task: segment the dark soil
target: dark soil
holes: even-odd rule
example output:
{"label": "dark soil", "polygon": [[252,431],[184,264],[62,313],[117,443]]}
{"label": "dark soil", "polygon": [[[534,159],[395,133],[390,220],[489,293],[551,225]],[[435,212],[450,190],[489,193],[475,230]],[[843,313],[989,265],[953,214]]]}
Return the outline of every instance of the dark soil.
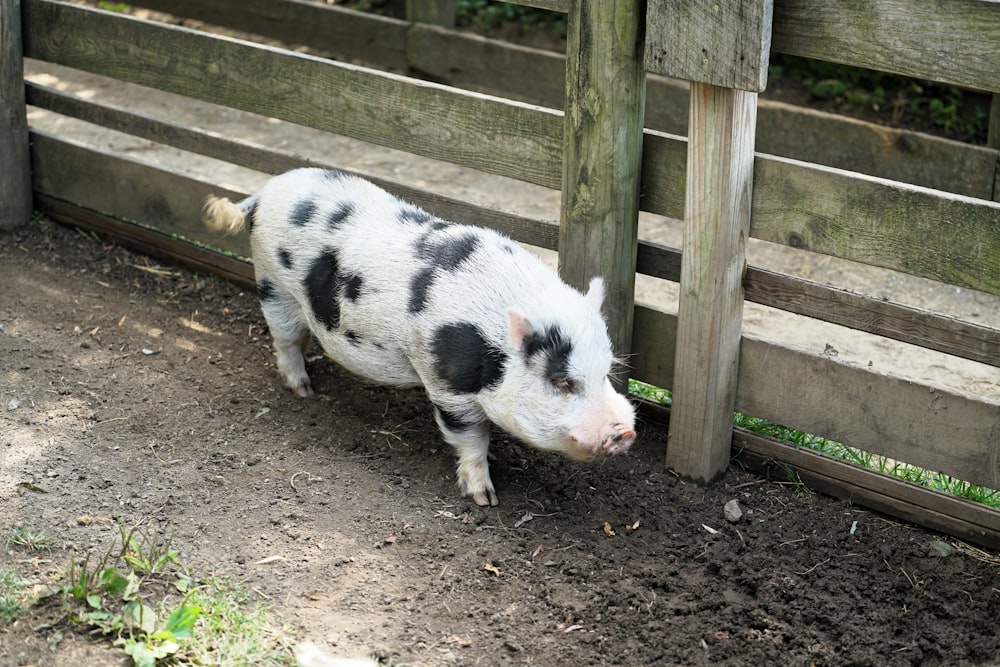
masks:
{"label": "dark soil", "polygon": [[[680,480],[664,470],[665,429],[645,423],[630,455],[589,466],[541,453],[496,433],[492,469],[502,505],[480,509],[456,491],[453,455],[440,439],[422,392],[364,386],[321,357],[309,366],[318,397],[301,400],[280,386],[255,296],[210,277],[196,276],[45,221],[0,236],[0,514],[0,530],[22,523],[57,537],[58,549],[42,558],[14,548],[0,554],[0,566],[42,581],[75,557],[107,550],[119,532],[114,522],[154,524],[175,534],[173,546],[194,574],[236,577],[290,627],[289,633],[343,654],[373,653],[391,665],[811,665],[920,665],[995,664],[1000,654],[1000,567],[961,544],[947,556],[939,556],[940,537],[797,486],[764,480],[733,465],[721,482],[707,488]],[[53,629],[30,617],[0,632],[0,665],[121,664],[122,654],[71,632],[50,651]],[[723,505],[736,498],[745,514],[737,524],[723,519]]]}

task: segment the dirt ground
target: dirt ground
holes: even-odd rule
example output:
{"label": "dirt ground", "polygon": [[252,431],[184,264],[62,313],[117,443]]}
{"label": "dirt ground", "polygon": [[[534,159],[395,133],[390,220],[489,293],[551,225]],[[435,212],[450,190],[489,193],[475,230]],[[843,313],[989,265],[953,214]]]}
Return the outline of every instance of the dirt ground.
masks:
{"label": "dirt ground", "polygon": [[[495,433],[492,468],[502,505],[483,509],[458,495],[452,454],[439,438],[422,392],[363,386],[323,358],[309,364],[317,397],[301,400],[280,386],[255,296],[213,278],[198,277],[46,221],[0,236],[0,527],[25,524],[57,536],[58,550],[36,560],[15,549],[0,554],[0,565],[37,579],[86,554],[105,551],[118,533],[113,521],[173,527],[181,561],[195,572],[241,579],[300,638],[349,656],[371,652],[391,665],[742,665],[751,664],[882,665],[997,664],[1000,653],[1000,568],[962,547],[943,558],[934,547],[937,536],[798,487],[770,482],[733,466],[721,482],[707,489],[666,474],[662,465],[666,434],[659,425],[641,424],[638,443],[630,454],[594,466],[544,454]],[[48,630],[22,623],[0,634],[0,665],[121,665],[122,653],[71,634],[50,651]],[[737,524],[723,518],[723,505],[736,498],[745,515]]]}

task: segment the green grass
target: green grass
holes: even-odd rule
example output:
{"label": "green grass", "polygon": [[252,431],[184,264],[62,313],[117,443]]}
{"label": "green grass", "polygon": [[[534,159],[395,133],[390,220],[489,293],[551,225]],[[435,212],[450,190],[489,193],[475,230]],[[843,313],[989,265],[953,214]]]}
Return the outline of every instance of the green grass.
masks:
{"label": "green grass", "polygon": [[[250,665],[265,667],[292,667],[292,629],[274,624],[268,616],[268,608],[253,601],[238,583],[223,578],[196,578],[179,561],[179,552],[172,547],[173,536],[150,524],[129,528],[119,523],[119,534],[113,545],[99,556],[72,557],[67,567],[42,586],[39,599],[26,600],[23,581],[13,572],[0,571],[0,628],[19,618],[29,618],[36,609],[50,618],[53,611],[62,619],[52,624],[76,629],[81,635],[105,637],[112,645],[122,648],[138,667],[213,665],[219,667]],[[42,533],[15,526],[7,539],[8,544],[37,551],[39,544],[47,544]]]}
{"label": "green grass", "polygon": [[0,630],[14,622],[24,610],[25,598],[25,593],[24,589],[25,583],[17,573],[6,570],[0,570]]}
{"label": "green grass", "polygon": [[[822,455],[841,460],[906,481],[975,501],[994,508],[1000,508],[1000,491],[962,481],[942,473],[930,471],[883,457],[848,445],[793,429],[762,419],[736,412],[734,416],[734,425],[752,432],[786,442],[796,447],[810,450]],[[671,395],[669,391],[630,379],[629,394],[664,405],[671,405]]]}
{"label": "green grass", "polygon": [[5,538],[5,546],[8,552],[16,548],[34,552],[44,552],[52,550],[56,543],[55,539],[51,537],[44,532],[25,525],[17,525],[12,527]]}

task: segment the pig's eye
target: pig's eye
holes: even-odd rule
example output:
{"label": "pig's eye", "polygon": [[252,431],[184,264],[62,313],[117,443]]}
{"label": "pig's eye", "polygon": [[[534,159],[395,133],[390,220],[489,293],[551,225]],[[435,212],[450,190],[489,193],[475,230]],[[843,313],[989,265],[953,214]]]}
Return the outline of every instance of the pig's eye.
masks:
{"label": "pig's eye", "polygon": [[574,394],[579,392],[580,385],[577,381],[570,378],[561,377],[563,378],[550,378],[550,381],[556,389],[565,394]]}

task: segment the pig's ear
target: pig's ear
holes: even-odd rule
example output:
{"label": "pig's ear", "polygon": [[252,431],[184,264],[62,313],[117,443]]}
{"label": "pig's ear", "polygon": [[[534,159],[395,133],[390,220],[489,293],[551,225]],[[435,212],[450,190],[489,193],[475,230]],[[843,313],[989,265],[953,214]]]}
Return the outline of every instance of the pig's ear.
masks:
{"label": "pig's ear", "polygon": [[529,338],[533,333],[531,325],[521,313],[511,308],[508,312],[510,340],[513,348],[518,351],[522,349],[525,339]]}
{"label": "pig's ear", "polygon": [[603,278],[598,276],[591,279],[588,290],[585,296],[587,301],[596,311],[600,312],[605,295],[605,291]]}

